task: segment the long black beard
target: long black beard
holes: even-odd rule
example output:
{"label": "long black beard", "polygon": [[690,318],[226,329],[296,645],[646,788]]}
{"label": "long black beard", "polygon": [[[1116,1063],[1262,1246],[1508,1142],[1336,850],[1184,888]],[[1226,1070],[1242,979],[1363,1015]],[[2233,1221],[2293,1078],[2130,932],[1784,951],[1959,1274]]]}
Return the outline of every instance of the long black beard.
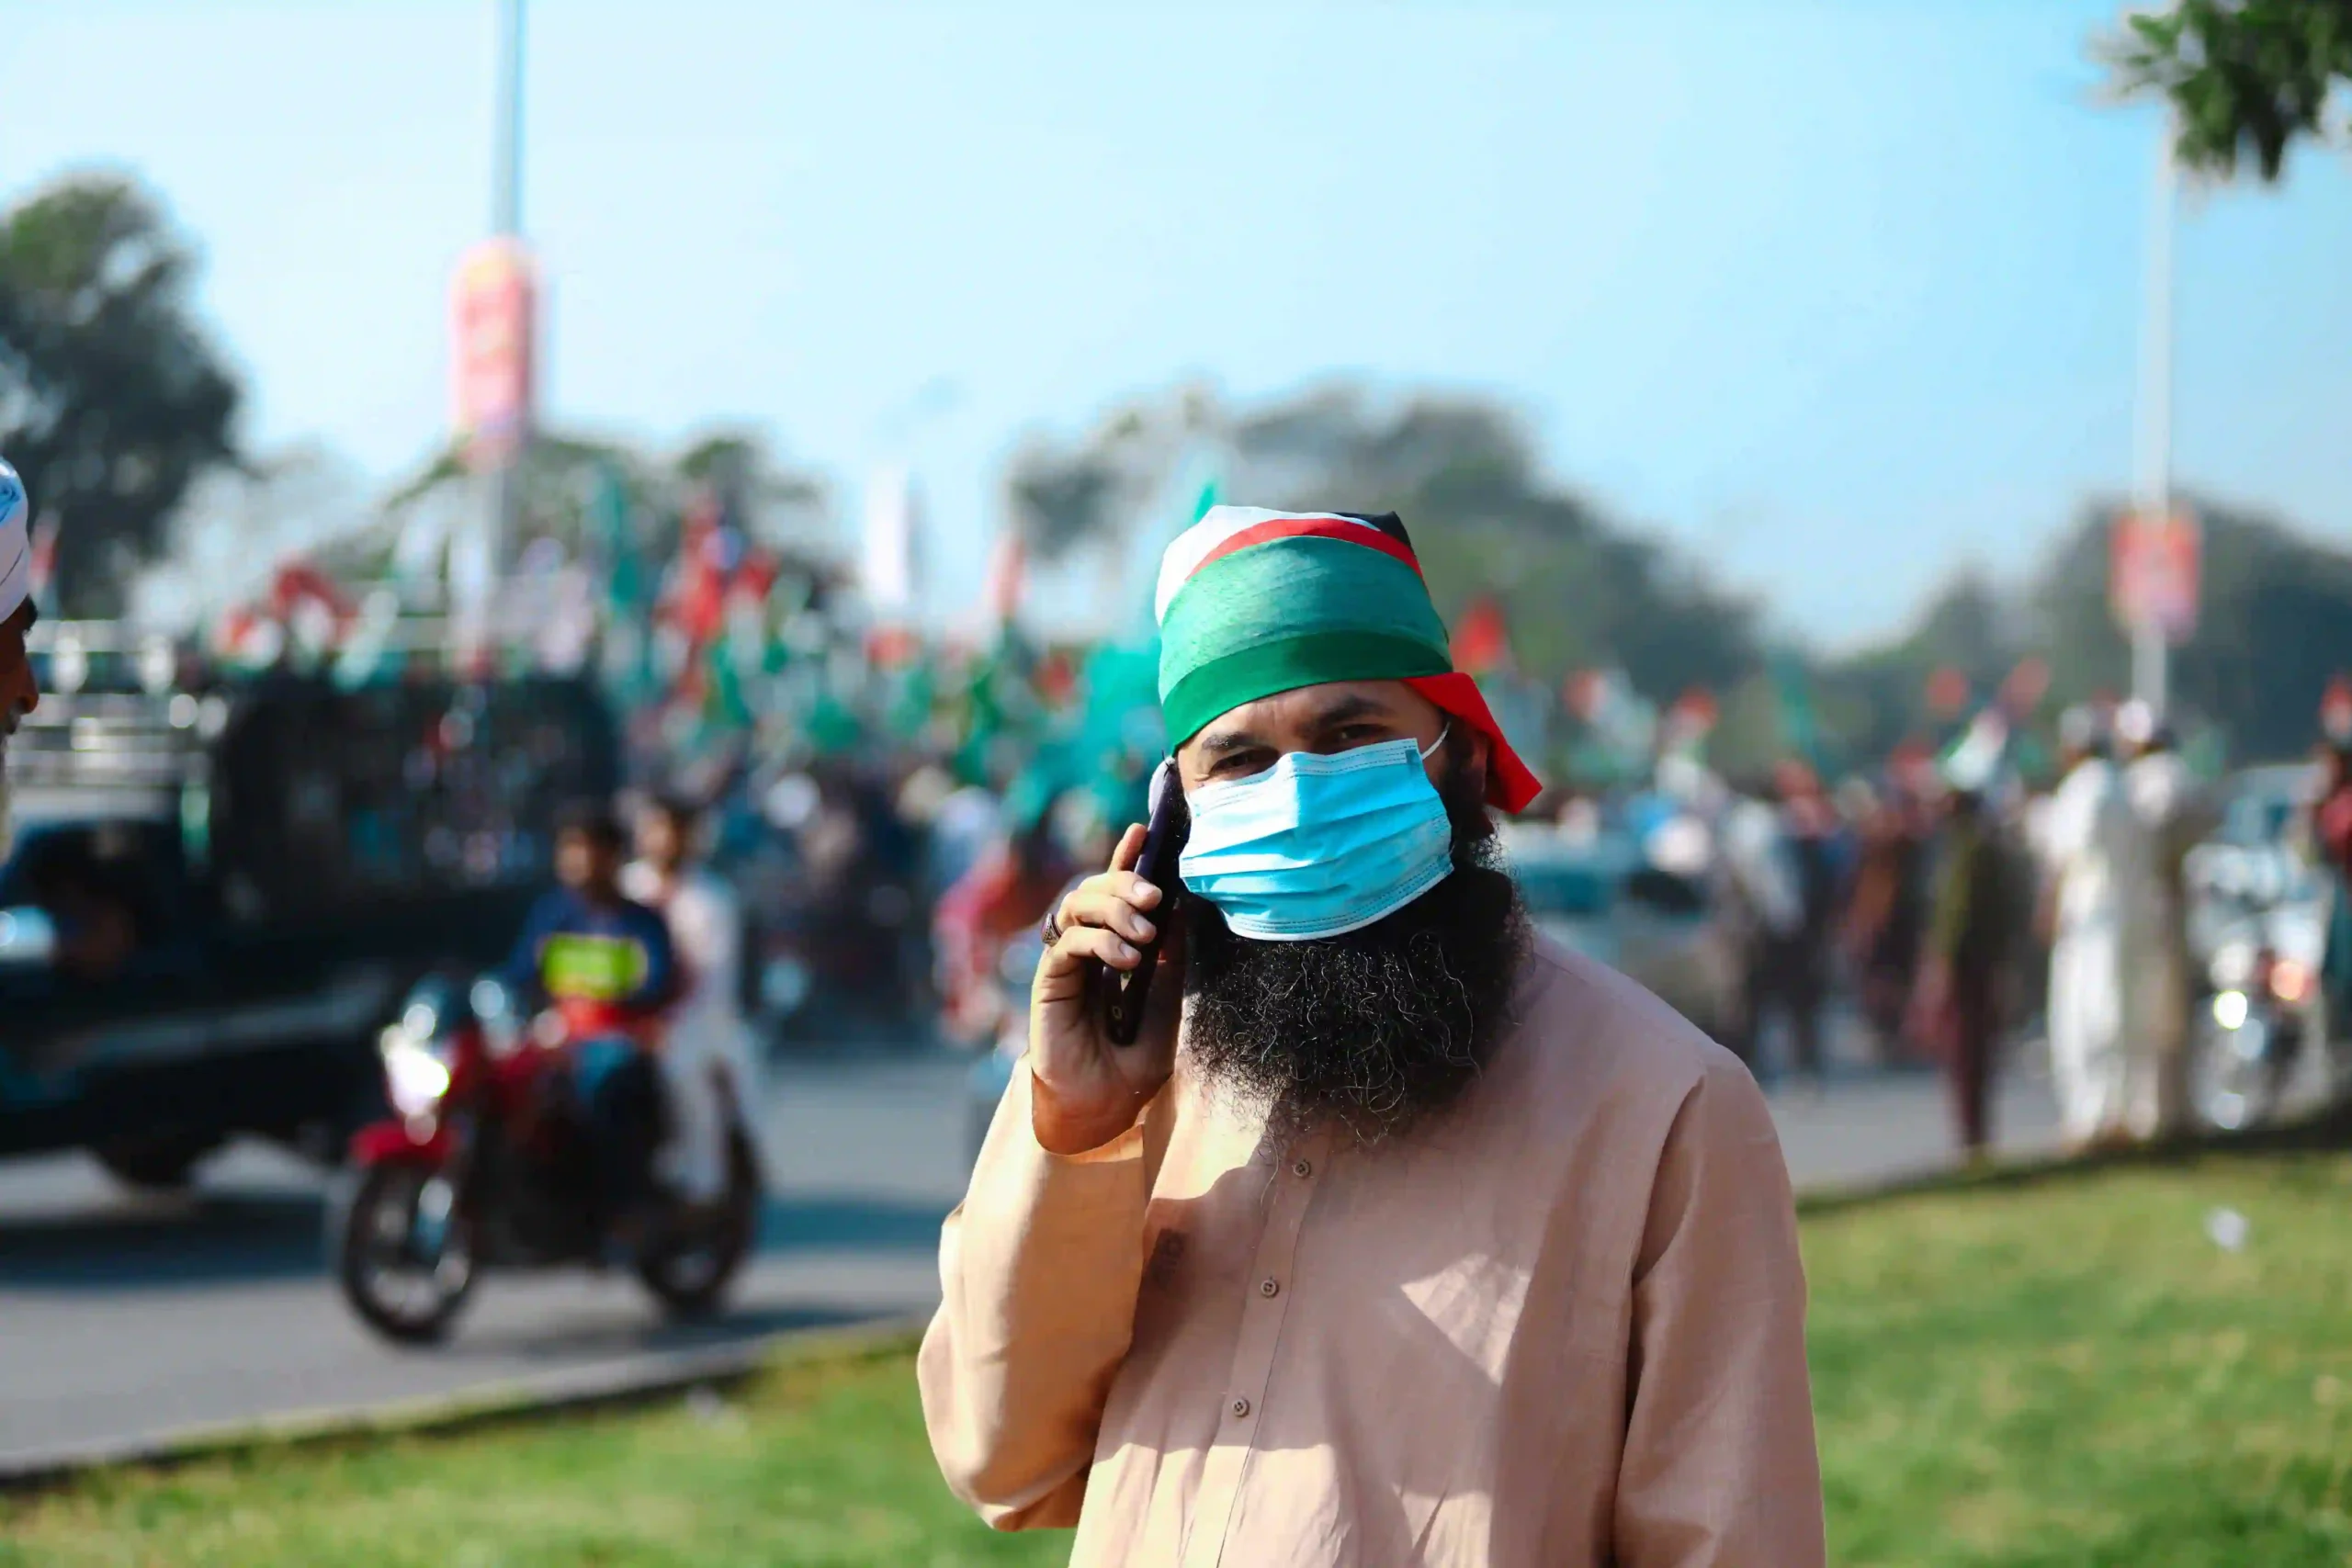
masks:
{"label": "long black beard", "polygon": [[1510,1002],[1529,942],[1528,923],[1480,800],[1462,800],[1451,781],[1469,776],[1456,767],[1444,792],[1453,829],[1453,872],[1423,897],[1369,927],[1336,937],[1279,943],[1238,937],[1205,898],[1185,899],[1187,1054],[1209,1088],[1265,1116],[1278,1137],[1334,1124],[1364,1145],[1393,1137],[1456,1100],[1482,1070],[1510,1022]]}

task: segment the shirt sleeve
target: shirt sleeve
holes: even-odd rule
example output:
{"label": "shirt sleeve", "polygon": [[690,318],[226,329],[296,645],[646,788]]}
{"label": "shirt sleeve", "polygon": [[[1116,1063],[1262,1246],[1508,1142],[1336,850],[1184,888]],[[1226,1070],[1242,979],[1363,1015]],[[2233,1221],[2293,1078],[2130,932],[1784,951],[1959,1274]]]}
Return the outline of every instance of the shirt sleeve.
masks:
{"label": "shirt sleeve", "polygon": [[1635,1270],[1629,1360],[1629,1414],[1615,1506],[1615,1562],[1625,1568],[1821,1568],[1826,1557],[1823,1506],[1804,1335],[1805,1292],[1791,1189],[1774,1126],[1754,1080],[1728,1055],[1717,1051],[1679,1110],[1661,1155]]}
{"label": "shirt sleeve", "polygon": [[1094,1151],[1068,1158],[1045,1152],[1033,1134],[1029,1069],[1019,1065],[986,1139],[965,1201],[944,1224],[941,1251],[943,1300],[921,1347],[918,1369],[922,1403],[933,1451],[949,1487],[998,1529],[1071,1526],[1077,1520],[1105,1400],[1129,1346],[1142,1270],[1153,1121],[1163,1112],[1167,1090],[1128,1132]]}

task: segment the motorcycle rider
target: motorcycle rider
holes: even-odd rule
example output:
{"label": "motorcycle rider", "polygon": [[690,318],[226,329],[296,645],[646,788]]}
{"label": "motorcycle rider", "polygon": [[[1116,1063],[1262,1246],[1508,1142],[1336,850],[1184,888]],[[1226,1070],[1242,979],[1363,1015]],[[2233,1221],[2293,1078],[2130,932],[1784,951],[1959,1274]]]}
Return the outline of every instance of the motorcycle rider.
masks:
{"label": "motorcycle rider", "polygon": [[740,1004],[741,915],[728,884],[691,863],[698,821],[695,808],[676,797],[656,797],[637,818],[637,858],[623,870],[619,888],[627,897],[660,913],[666,920],[680,969],[680,991],[658,1060],[673,1121],[673,1139],[662,1154],[665,1176],[687,1202],[712,1203],[725,1193],[728,1181],[728,1123],[719,1075],[723,1073],[744,1100],[750,1099],[752,1055]]}
{"label": "motorcycle rider", "polygon": [[595,1186],[591,1213],[600,1230],[624,1252],[642,1244],[647,1222],[646,1190],[659,1131],[659,1085],[652,1059],[662,1019],[678,995],[678,969],[669,929],[661,915],[627,897],[620,885],[627,839],[618,818],[606,804],[581,803],[565,810],[558,829],[555,859],[560,886],[542,897],[530,914],[507,970],[508,982],[532,1010],[552,1010],[572,1043],[568,1063],[571,1089],[594,1145]]}

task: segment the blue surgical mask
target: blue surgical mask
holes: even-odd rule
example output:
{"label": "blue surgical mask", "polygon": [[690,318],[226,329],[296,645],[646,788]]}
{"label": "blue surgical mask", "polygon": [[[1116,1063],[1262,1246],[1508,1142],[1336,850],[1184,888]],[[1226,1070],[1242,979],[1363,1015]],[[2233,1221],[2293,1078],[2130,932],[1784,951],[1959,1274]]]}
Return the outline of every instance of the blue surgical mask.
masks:
{"label": "blue surgical mask", "polygon": [[1442,880],[1453,870],[1452,831],[1446,810],[1423,765],[1429,754],[1408,739],[1332,754],[1289,752],[1265,772],[1242,780],[1207,784],[1190,795],[1191,830],[1178,867],[1186,888],[1216,906],[1236,935],[1261,941],[1300,941],[1338,935],[1370,925],[1411,902]]}

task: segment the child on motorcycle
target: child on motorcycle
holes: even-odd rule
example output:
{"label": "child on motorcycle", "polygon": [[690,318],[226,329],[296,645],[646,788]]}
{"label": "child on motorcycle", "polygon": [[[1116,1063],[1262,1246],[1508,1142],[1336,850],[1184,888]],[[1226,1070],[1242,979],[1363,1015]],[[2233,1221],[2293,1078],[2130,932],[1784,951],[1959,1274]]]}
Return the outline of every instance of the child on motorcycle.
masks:
{"label": "child on motorcycle", "polygon": [[624,896],[619,881],[628,841],[616,814],[603,803],[582,803],[565,811],[558,829],[554,857],[559,883],[532,910],[507,969],[506,980],[529,1011],[551,1011],[571,1042],[570,1087],[595,1148],[594,1218],[623,1250],[641,1243],[651,1164],[660,1132],[659,1089],[652,1057],[663,1012],[677,998],[678,972],[669,931],[661,915]]}

